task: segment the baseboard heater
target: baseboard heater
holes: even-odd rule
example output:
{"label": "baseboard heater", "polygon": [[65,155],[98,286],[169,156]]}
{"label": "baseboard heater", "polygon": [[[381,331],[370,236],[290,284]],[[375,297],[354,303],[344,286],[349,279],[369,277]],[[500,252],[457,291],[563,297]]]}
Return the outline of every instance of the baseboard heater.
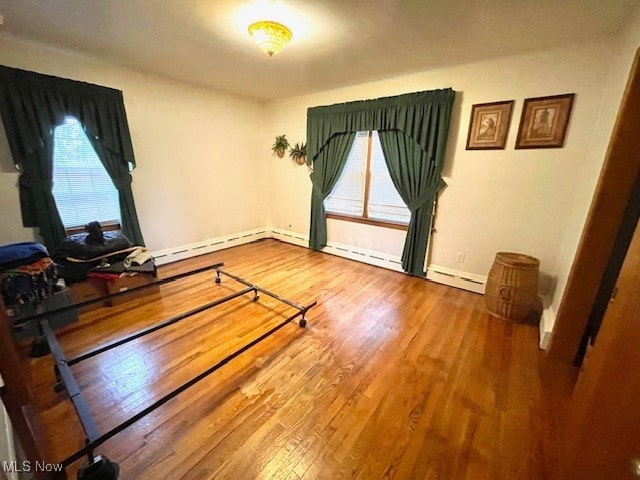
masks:
{"label": "baseboard heater", "polygon": [[175,248],[161,250],[152,252],[157,265],[162,265],[209,253],[223,249],[241,245],[262,239],[272,237],[271,231],[267,229],[258,229],[215,238]]}
{"label": "baseboard heater", "polygon": [[[161,265],[236,246],[267,238],[272,238],[288,243],[308,248],[308,237],[295,232],[273,228],[264,228],[234,234],[188,245],[154,252],[154,256],[157,265]],[[322,251],[333,255],[403,273],[402,265],[400,257],[377,251],[360,248],[333,242],[329,242]],[[435,265],[431,265],[427,270],[426,278],[435,282],[478,293],[483,294],[486,282],[486,276],[478,275]]]}
{"label": "baseboard heater", "polygon": [[447,285],[477,293],[484,294],[486,285],[486,276],[472,274],[434,265],[428,268],[426,277],[430,280]]}

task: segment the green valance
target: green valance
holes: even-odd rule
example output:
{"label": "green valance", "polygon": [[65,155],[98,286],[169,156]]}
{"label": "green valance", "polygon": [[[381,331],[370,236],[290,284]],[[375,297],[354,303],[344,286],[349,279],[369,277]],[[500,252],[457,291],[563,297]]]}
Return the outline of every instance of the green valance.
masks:
{"label": "green valance", "polygon": [[42,148],[44,138],[52,134],[52,129],[63,123],[66,116],[73,116],[82,124],[90,139],[99,139],[103,147],[117,154],[120,160],[128,170],[135,168],[135,159],[124,105],[122,91],[111,88],[8,67],[0,65],[0,110],[14,162],[18,170],[22,170],[21,166],[34,151]]}
{"label": "green valance", "polygon": [[312,163],[331,137],[339,133],[378,130],[399,130],[414,140],[428,154],[432,143],[432,131],[428,122],[437,121],[437,115],[432,115],[440,110],[450,110],[455,97],[455,91],[449,88],[406,94],[369,100],[357,101],[339,104],[309,108],[307,112],[307,144],[308,162]]}

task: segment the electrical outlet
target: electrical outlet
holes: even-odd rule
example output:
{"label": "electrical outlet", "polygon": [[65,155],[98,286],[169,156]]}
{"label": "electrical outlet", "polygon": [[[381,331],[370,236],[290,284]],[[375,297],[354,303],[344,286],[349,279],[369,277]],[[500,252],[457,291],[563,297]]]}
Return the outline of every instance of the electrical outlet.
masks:
{"label": "electrical outlet", "polygon": [[465,257],[465,253],[461,252],[458,252],[457,257],[457,262],[460,263],[464,263]]}

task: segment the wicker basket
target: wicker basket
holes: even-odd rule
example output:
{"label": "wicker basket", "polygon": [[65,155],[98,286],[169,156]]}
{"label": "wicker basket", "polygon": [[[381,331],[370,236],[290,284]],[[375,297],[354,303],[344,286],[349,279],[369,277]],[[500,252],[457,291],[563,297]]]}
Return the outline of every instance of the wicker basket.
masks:
{"label": "wicker basket", "polygon": [[529,319],[538,304],[538,279],[539,259],[523,254],[507,252],[498,252],[488,277],[485,293],[485,300],[487,308],[490,314],[504,319],[520,321]]}

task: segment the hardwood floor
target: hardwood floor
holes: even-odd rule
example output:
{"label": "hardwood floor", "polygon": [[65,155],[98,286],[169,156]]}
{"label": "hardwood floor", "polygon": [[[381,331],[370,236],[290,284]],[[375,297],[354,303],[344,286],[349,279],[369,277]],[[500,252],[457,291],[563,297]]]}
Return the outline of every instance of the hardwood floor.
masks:
{"label": "hardwood floor", "polygon": [[[470,479],[557,479],[558,461],[558,434],[571,386],[571,375],[559,365],[549,365],[538,348],[538,327],[505,323],[486,314],[482,296],[269,239],[162,267],[161,277],[223,260],[228,271],[299,303],[319,302],[309,313],[306,330],[292,323],[106,443],[97,451],[120,463],[122,479]],[[108,430],[295,312],[263,294],[256,304],[247,295],[72,367],[100,431]],[[159,287],[160,293],[114,307],[83,313],[79,322],[57,332],[68,357],[242,288],[227,278],[217,286],[210,272]],[[37,398],[40,421],[48,437],[51,459],[61,460],[82,446],[82,431],[66,395],[54,393],[51,357],[25,361]]]}

